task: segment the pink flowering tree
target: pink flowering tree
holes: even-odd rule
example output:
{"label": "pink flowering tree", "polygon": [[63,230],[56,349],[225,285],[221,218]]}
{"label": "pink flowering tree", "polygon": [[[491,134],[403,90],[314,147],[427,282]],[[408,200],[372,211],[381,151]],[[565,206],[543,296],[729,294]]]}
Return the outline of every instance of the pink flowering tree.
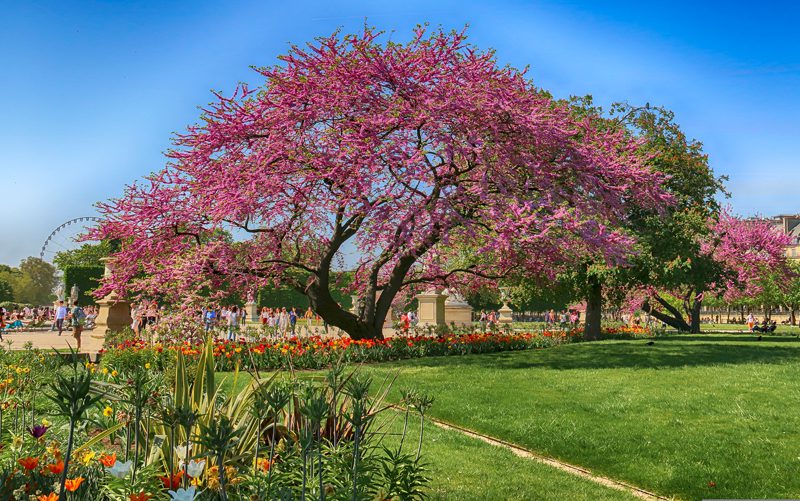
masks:
{"label": "pink flowering tree", "polygon": [[793,275],[783,252],[791,239],[768,221],[761,219],[742,219],[724,211],[719,216],[708,220],[708,233],[699,243],[700,252],[697,260],[678,260],[667,264],[678,274],[691,276],[682,287],[677,287],[666,294],[653,288],[648,289],[642,302],[642,309],[667,324],[683,331],[699,332],[701,307],[706,295],[720,296],[726,301],[734,301],[742,297],[753,297],[761,293],[762,279],[768,275],[779,274],[788,278]]}
{"label": "pink flowering tree", "polygon": [[[579,118],[534,86],[521,71],[498,65],[493,55],[469,45],[464,34],[417,30],[407,43],[380,43],[380,34],[367,28],[359,35],[326,37],[304,47],[293,47],[278,65],[255,70],[265,79],[257,89],[241,85],[231,96],[221,96],[204,110],[201,121],[176,137],[166,168],[127,188],[122,197],[99,205],[105,220],[91,232],[90,238],[119,240],[114,269],[97,293],[148,294],[189,306],[217,294],[253,290],[268,284],[293,287],[307,296],[316,313],[355,338],[380,337],[388,309],[396,295],[423,288],[497,280],[513,272],[540,273],[546,267],[587,252],[615,261],[626,253],[632,240],[619,231],[630,203],[655,208],[669,199],[660,188],[663,178],[643,165],[637,144],[622,132],[600,127],[592,117]],[[343,309],[331,296],[336,268],[354,269],[353,287],[361,305],[355,313]]]}

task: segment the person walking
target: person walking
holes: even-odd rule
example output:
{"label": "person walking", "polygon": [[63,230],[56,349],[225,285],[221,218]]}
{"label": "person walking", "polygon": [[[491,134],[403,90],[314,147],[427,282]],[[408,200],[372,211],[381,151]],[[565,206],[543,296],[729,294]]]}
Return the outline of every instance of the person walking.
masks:
{"label": "person walking", "polygon": [[206,310],[204,314],[204,321],[205,333],[207,334],[213,329],[216,319],[216,313],[213,306],[209,305]]}
{"label": "person walking", "polygon": [[80,352],[81,348],[81,337],[84,323],[86,315],[84,311],[77,302],[73,302],[73,309],[71,313],[71,324],[73,331],[73,337],[75,338],[77,346],[77,351]]}
{"label": "person walking", "polygon": [[235,306],[233,306],[228,313],[228,319],[227,317],[228,325],[228,340],[231,341],[235,340],[235,333],[238,329],[238,308]]}
{"label": "person walking", "polygon": [[54,323],[55,327],[58,331],[58,336],[61,336],[64,328],[64,322],[67,316],[68,308],[64,305],[64,301],[58,301],[58,306],[55,313],[55,319]]}
{"label": "person walking", "polygon": [[289,321],[292,337],[296,336],[297,313],[294,307],[292,307],[289,312]]}
{"label": "person walking", "polygon": [[284,306],[278,313],[277,324],[281,337],[285,337],[286,335],[288,324],[288,314]]}
{"label": "person walking", "polygon": [[304,315],[306,322],[307,336],[311,337],[312,333],[312,323],[314,315],[311,306],[309,306]]}

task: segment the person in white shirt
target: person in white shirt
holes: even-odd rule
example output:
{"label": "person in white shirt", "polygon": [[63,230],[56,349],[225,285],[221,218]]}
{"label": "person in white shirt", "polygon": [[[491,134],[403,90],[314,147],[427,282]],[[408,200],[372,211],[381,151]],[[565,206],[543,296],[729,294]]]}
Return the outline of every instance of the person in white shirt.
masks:
{"label": "person in white shirt", "polygon": [[67,316],[68,308],[64,305],[64,301],[58,301],[58,306],[55,313],[55,326],[58,331],[58,335],[61,336],[63,329],[64,320],[65,320]]}

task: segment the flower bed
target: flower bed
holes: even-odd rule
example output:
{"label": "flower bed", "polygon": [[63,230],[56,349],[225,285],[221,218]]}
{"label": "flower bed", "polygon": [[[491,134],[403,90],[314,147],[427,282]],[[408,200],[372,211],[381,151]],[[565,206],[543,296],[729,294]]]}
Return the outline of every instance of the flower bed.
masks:
{"label": "flower bed", "polygon": [[[237,341],[216,341],[213,352],[218,371],[232,370],[236,367],[263,370],[272,370],[285,368],[302,369],[318,369],[329,367],[338,361],[350,364],[356,363],[372,363],[430,356],[448,356],[543,348],[581,340],[582,330],[574,329],[569,331],[556,331],[497,333],[479,333],[433,337],[428,336],[398,337],[376,340],[352,340],[348,338],[324,339],[319,337],[276,339],[267,339],[251,342],[241,339]],[[103,352],[103,366],[120,370],[132,365],[152,363],[163,369],[169,366],[174,358],[174,352],[179,350],[190,359],[200,354],[200,347],[194,344],[150,345],[143,341],[127,341]],[[609,339],[627,339],[653,336],[652,331],[641,327],[620,327],[603,330],[602,337]]]}

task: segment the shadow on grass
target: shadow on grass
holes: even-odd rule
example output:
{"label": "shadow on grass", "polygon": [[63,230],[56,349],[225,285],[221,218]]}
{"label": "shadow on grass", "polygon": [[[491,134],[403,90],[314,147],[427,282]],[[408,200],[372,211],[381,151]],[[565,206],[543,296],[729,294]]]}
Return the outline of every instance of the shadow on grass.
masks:
{"label": "shadow on grass", "polygon": [[757,340],[758,334],[747,333],[738,335],[734,334],[725,335],[711,334],[681,335],[667,335],[657,338],[657,342],[668,341],[676,341],[680,342],[685,341],[699,341],[708,343],[711,342],[747,342],[764,343],[768,342],[787,343],[794,343],[800,345],[800,338],[794,335],[776,336],[763,336],[761,341]]}
{"label": "shadow on grass", "polygon": [[429,357],[402,361],[398,364],[420,367],[484,367],[494,369],[531,369],[538,368],[558,370],[636,368],[642,369],[735,364],[781,364],[800,361],[800,342],[797,347],[767,346],[752,343],[736,345],[730,344],[716,344],[707,339],[684,344],[680,344],[658,339],[653,346],[648,346],[645,341],[638,341],[610,343],[585,343],[566,345],[556,348],[451,357]]}

